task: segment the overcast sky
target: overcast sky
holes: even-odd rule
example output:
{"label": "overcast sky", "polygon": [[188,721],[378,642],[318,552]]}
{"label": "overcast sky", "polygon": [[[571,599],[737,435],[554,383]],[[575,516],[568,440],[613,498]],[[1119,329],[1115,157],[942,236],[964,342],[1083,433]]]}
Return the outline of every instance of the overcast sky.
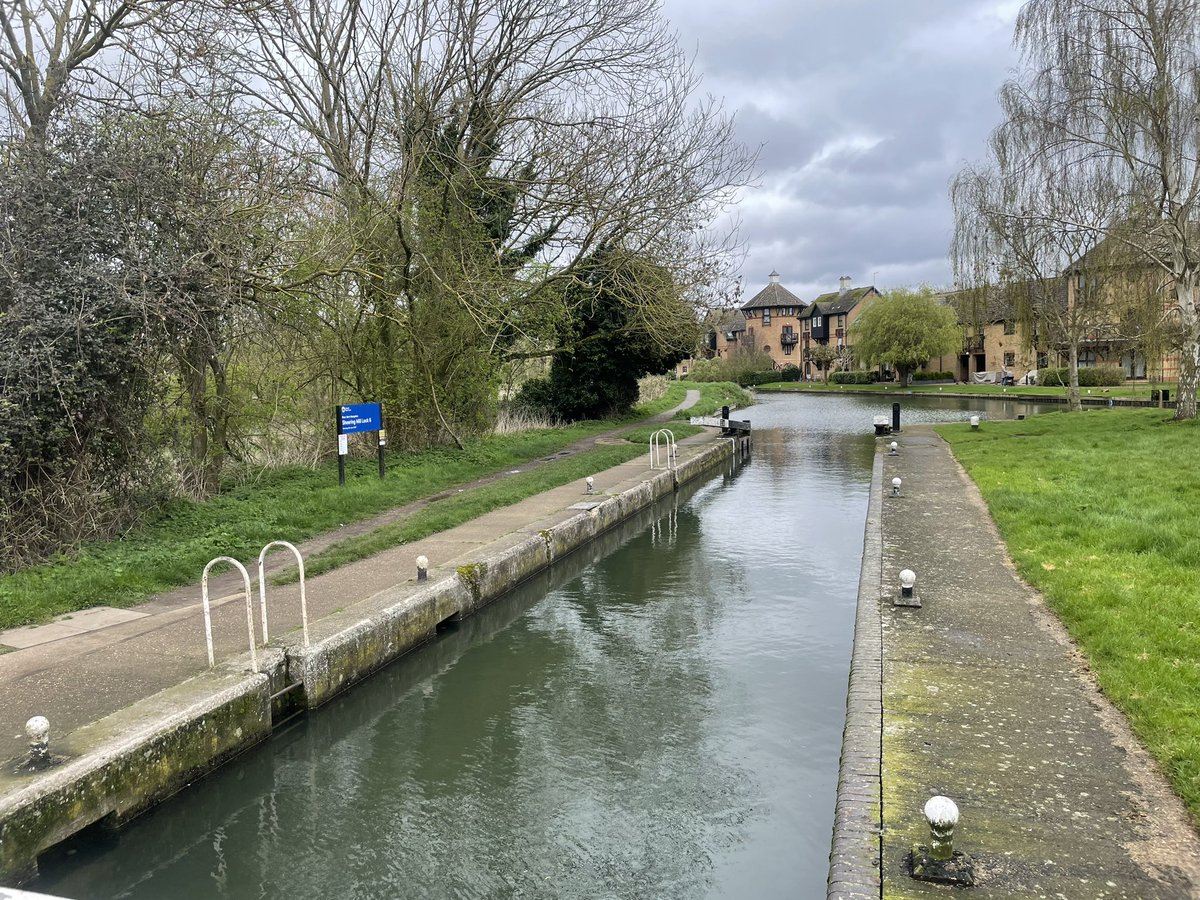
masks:
{"label": "overcast sky", "polygon": [[761,186],[746,193],[737,210],[747,254],[742,270],[746,300],[764,286],[773,268],[781,273],[783,284],[806,301],[838,286],[839,275],[851,275],[855,286],[874,283],[881,289],[927,282],[939,288],[952,282],[947,255],[952,225],[947,185],[964,162],[983,157],[987,135],[999,120],[997,91],[1018,60],[1010,39],[1020,0],[685,0],[664,0],[664,8],[686,49],[696,52],[704,91],[722,99],[735,114],[742,141],[760,146]]}

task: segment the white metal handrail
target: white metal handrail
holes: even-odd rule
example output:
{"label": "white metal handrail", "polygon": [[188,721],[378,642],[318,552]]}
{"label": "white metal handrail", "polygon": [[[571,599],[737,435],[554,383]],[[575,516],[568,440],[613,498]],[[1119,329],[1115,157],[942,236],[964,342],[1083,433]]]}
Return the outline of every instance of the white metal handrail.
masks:
{"label": "white metal handrail", "polygon": [[266,583],[264,563],[267,552],[273,547],[279,546],[291,550],[296,559],[299,572],[299,584],[304,646],[310,645],[307,612],[305,581],[305,571],[303,558],[299,550],[292,543],[282,540],[276,540],[265,545],[258,558],[258,577],[264,644],[269,641],[268,630],[266,592]]}
{"label": "white metal handrail", "polygon": [[202,576],[202,598],[209,667],[214,667],[215,663],[212,634],[208,581],[210,569],[217,563],[226,562],[236,567],[243,577],[250,648],[252,660],[252,671],[258,673],[256,642],[253,621],[253,608],[248,571],[240,562],[230,557],[222,556],[213,559],[205,566]]}
{"label": "white metal handrail", "polygon": [[[677,447],[674,434],[671,430],[666,428],[655,431],[651,438],[650,461],[650,469],[660,468],[659,462],[662,461],[661,469],[672,469],[677,457]],[[665,461],[660,458],[665,452]],[[660,448],[660,436],[662,441],[662,445]]]}

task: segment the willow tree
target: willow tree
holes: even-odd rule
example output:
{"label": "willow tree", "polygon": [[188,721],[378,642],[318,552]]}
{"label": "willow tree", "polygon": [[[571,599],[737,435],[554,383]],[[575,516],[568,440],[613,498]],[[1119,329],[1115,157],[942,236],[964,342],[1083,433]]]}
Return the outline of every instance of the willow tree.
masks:
{"label": "willow tree", "polygon": [[1022,53],[1022,69],[1000,92],[1005,121],[998,133],[1013,172],[1029,166],[1045,173],[1048,180],[1085,168],[1089,185],[1119,214],[1100,224],[1061,208],[1052,213],[1058,227],[1093,232],[1095,244],[1108,239],[1127,247],[1144,266],[1158,270],[1174,292],[1174,309],[1181,342],[1177,419],[1194,419],[1200,367],[1200,249],[1197,243],[1197,204],[1200,200],[1200,67],[1200,0],[1031,0],[1020,10],[1014,38]]}
{"label": "willow tree", "polygon": [[896,369],[906,387],[912,372],[931,358],[945,355],[960,346],[961,333],[954,310],[938,302],[931,288],[923,286],[917,290],[897,289],[870,301],[851,327],[853,353],[856,358],[867,364],[886,364]]}
{"label": "willow tree", "polygon": [[1064,169],[1040,167],[1041,159],[1014,158],[1006,139],[1010,134],[1001,128],[993,137],[991,166],[967,166],[952,182],[951,197],[955,213],[955,231],[950,254],[958,283],[974,301],[976,321],[982,323],[1001,317],[1019,322],[1032,350],[1048,345],[1067,356],[1069,409],[1082,410],[1078,373],[1082,351],[1089,341],[1127,341],[1136,336],[1127,329],[1131,323],[1151,325],[1155,294],[1140,283],[1144,268],[1116,233],[1121,220],[1107,181],[1084,162]]}

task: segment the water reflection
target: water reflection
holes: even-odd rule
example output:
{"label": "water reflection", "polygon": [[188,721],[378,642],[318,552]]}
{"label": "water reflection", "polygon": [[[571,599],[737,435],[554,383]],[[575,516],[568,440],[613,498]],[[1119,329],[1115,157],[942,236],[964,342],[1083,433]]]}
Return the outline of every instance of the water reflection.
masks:
{"label": "water reflection", "polygon": [[833,433],[869,429],[874,416],[886,415],[890,422],[893,402],[901,404],[901,424],[926,424],[965,421],[975,414],[985,419],[1011,419],[1065,410],[1064,404],[1004,399],[992,395],[969,397],[944,397],[934,394],[904,395],[881,392],[869,394],[837,394],[831,393],[795,394],[763,393],[756,396],[758,403],[770,403],[776,399],[797,400],[806,410],[806,414]]}
{"label": "water reflection", "polygon": [[662,505],[596,547],[531,583],[137,822],[106,842],[81,842],[70,857],[47,861],[36,889],[85,898],[340,897],[821,897],[826,873],[863,525],[874,446],[870,409],[849,398],[773,395],[749,412],[755,427],[754,460]]}

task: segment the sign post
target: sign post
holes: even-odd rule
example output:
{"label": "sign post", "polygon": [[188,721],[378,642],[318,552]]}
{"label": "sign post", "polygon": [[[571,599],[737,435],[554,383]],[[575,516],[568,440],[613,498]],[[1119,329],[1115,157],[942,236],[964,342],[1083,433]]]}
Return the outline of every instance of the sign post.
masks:
{"label": "sign post", "polygon": [[385,459],[386,433],[382,426],[381,408],[379,403],[342,404],[337,408],[338,468],[339,485],[345,486],[345,459],[348,452],[348,434],[375,431],[379,436],[378,450],[379,458],[379,475],[381,479],[385,477]]}

